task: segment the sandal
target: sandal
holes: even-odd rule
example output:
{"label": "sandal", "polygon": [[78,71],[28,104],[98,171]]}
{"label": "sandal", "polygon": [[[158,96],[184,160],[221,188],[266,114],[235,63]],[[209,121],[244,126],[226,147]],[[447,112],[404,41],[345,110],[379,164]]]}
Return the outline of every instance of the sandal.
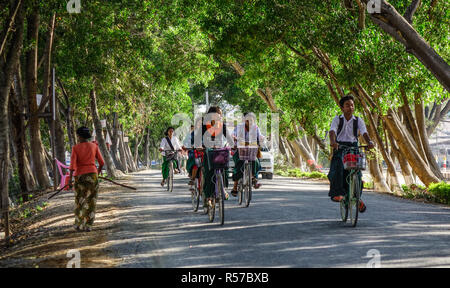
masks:
{"label": "sandal", "polygon": [[344,197],[342,196],[335,196],[330,199],[334,202],[340,202],[344,200]]}
{"label": "sandal", "polygon": [[259,184],[256,178],[253,178],[252,181],[253,186],[255,189],[259,189],[261,186],[260,182]]}
{"label": "sandal", "polygon": [[366,206],[362,200],[361,199],[359,205],[358,209],[359,207],[359,212],[364,213],[366,210]]}

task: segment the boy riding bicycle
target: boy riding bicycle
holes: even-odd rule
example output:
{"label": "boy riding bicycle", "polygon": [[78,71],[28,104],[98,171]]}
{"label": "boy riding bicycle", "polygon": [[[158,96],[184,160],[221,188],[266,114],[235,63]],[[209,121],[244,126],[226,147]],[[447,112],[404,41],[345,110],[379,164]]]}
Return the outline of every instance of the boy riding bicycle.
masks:
{"label": "boy riding bicycle", "polygon": [[[330,146],[333,147],[333,155],[328,176],[330,183],[330,190],[328,195],[330,196],[332,201],[339,202],[343,200],[345,195],[349,188],[347,178],[349,174],[349,170],[344,170],[342,159],[344,150],[341,145],[345,146],[358,147],[358,135],[362,135],[367,143],[369,149],[373,149],[374,145],[369,136],[364,121],[360,118],[354,116],[354,99],[352,95],[348,95],[341,98],[339,102],[340,107],[343,114],[335,117],[332,121],[329,134],[330,140]],[[366,209],[366,207],[362,200],[360,200],[359,211],[363,213]],[[359,170],[358,175],[358,179],[361,185],[358,187],[362,187],[362,174]]]}

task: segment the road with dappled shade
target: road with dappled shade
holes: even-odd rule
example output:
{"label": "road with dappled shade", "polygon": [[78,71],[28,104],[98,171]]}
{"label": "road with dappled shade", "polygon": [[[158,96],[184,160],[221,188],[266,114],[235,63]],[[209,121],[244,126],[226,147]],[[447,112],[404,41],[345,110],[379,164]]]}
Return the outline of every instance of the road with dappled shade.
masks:
{"label": "road with dappled shade", "polygon": [[450,267],[450,207],[421,203],[372,192],[364,192],[363,197],[368,207],[366,213],[361,214],[356,228],[341,222],[337,204],[328,200],[328,182],[307,181],[289,178],[276,177],[272,180],[262,180],[263,187],[255,192],[249,208],[242,208],[237,205],[237,200],[230,195],[230,200],[225,201],[225,226],[219,226],[218,222],[209,223],[206,215],[192,212],[185,176],[176,176],[173,193],[169,193],[160,187],[160,171],[148,170],[133,174],[136,191],[125,191],[117,195],[120,203],[118,228],[109,235],[109,250],[116,257],[121,258],[121,267],[365,267],[376,260],[378,250],[381,267]]}

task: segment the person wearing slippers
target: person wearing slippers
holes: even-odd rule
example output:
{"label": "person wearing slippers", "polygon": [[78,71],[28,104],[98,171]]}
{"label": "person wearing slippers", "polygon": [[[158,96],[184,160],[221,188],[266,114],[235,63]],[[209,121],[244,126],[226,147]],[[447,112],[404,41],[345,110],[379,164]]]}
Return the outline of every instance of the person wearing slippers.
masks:
{"label": "person wearing slippers", "polygon": [[[236,126],[233,133],[233,137],[235,142],[235,146],[236,148],[238,143],[252,143],[256,142],[259,148],[260,143],[264,141],[264,136],[260,132],[259,127],[255,124],[256,120],[255,114],[246,112],[243,116],[243,121]],[[238,193],[237,189],[239,180],[243,177],[242,168],[245,162],[239,158],[239,153],[237,149],[233,156],[233,160],[235,164],[233,171],[233,177],[234,185],[231,193],[235,198]],[[251,161],[253,178],[252,179],[252,184],[255,189],[259,189],[261,185],[257,180],[257,176],[261,168],[260,162],[258,158],[256,161]]]}
{"label": "person wearing slippers", "polygon": [[[358,147],[358,135],[362,135],[367,143],[369,149],[373,149],[374,145],[369,136],[364,121],[360,118],[354,116],[354,98],[350,94],[341,98],[339,102],[340,107],[343,114],[335,117],[332,121],[329,134],[330,140],[330,145],[333,149],[333,155],[328,176],[330,184],[329,196],[333,202],[339,202],[343,200],[346,192],[350,188],[346,180],[349,173],[348,170],[345,170],[342,162],[343,150],[339,145]],[[359,212],[366,212],[366,206],[362,200],[360,200]],[[362,183],[362,175],[360,171],[358,177]]]}

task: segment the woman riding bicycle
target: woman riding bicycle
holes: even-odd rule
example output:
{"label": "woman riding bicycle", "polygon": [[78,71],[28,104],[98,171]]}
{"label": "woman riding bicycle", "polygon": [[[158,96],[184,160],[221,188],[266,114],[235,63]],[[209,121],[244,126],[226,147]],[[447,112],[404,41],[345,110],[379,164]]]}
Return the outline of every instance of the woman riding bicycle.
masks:
{"label": "woman riding bicycle", "polygon": [[[226,126],[222,118],[222,110],[218,107],[214,106],[209,108],[207,115],[203,119],[203,124],[200,131],[199,131],[194,134],[201,136],[201,139],[197,139],[193,142],[200,142],[204,148],[210,149],[226,147],[227,142],[230,146],[234,144],[231,135],[227,130]],[[205,160],[203,163],[204,187],[203,185],[204,202],[203,200],[204,207],[207,207],[207,204],[211,199],[215,192],[214,179],[215,171],[209,167],[209,161]],[[228,179],[227,174],[228,174],[225,170],[225,186],[227,186]]]}
{"label": "woman riding bicycle", "polygon": [[[371,149],[375,147],[369,136],[364,121],[360,118],[353,116],[354,110],[354,99],[352,95],[348,95],[341,98],[339,104],[343,114],[335,117],[332,122],[329,134],[330,140],[330,146],[333,147],[333,155],[328,176],[330,183],[330,188],[329,195],[334,202],[338,202],[342,201],[349,188],[347,180],[350,171],[344,169],[342,158],[345,149],[340,145],[354,147],[358,147],[358,135],[362,135],[368,144],[368,148]],[[360,212],[364,212],[367,208],[361,199],[359,208]],[[360,187],[362,187],[362,173],[358,170],[358,178],[360,182]]]}
{"label": "woman riding bicycle", "polygon": [[179,173],[180,171],[178,170],[179,166],[178,160],[176,158],[168,159],[167,155],[171,153],[165,152],[166,151],[178,151],[182,149],[178,139],[177,137],[173,135],[174,131],[174,127],[168,127],[165,132],[166,137],[163,138],[161,142],[159,151],[161,152],[163,156],[162,173],[163,179],[161,182],[161,186],[164,186],[165,182],[165,181],[168,177],[169,173],[169,162],[174,160],[175,164],[175,171]]}
{"label": "woman riding bicycle", "polygon": [[[235,147],[242,144],[251,143],[251,144],[255,143],[259,148],[260,143],[264,141],[264,136],[260,132],[260,128],[255,124],[256,116],[252,113],[244,113],[243,118],[243,122],[237,125],[234,130],[233,135],[235,142]],[[237,149],[233,156],[233,160],[235,164],[233,171],[233,177],[234,185],[231,193],[235,198],[238,193],[237,189],[239,180],[243,177],[242,169],[245,161],[239,159],[239,153]],[[260,188],[261,184],[259,184],[257,180],[257,176],[261,168],[260,162],[257,158],[256,161],[251,161],[252,169],[252,184],[255,189]]]}

